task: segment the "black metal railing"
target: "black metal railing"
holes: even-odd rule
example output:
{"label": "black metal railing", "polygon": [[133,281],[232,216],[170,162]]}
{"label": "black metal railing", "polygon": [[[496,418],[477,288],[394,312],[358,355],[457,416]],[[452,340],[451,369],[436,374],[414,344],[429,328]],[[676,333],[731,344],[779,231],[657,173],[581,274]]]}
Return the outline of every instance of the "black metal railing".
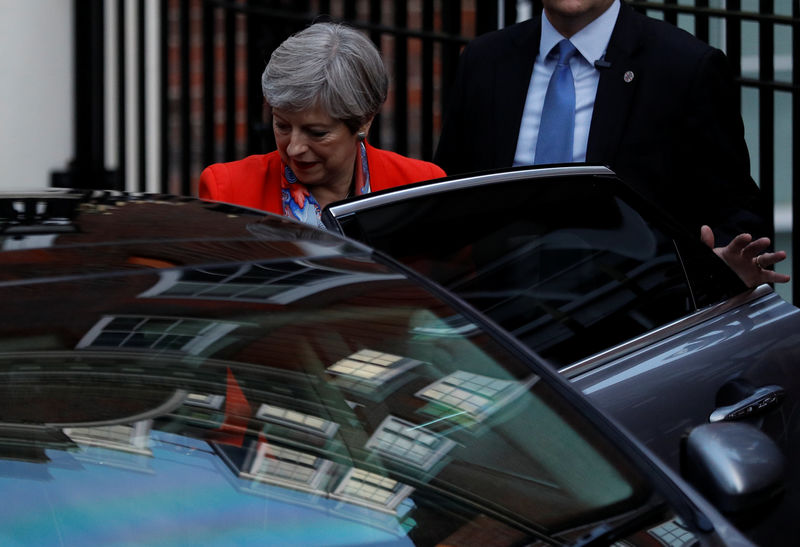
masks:
{"label": "black metal railing", "polygon": [[[758,170],[755,177],[768,203],[776,204],[776,182],[789,190],[800,187],[800,172],[795,164],[793,151],[800,139],[800,54],[800,2],[791,2],[791,12],[777,13],[774,0],[759,0],[758,12],[743,10],[741,0],[727,0],[724,8],[711,8],[707,0],[695,0],[695,6],[680,4],[675,0],[661,2],[629,0],[630,4],[649,15],[662,16],[668,22],[679,25],[679,16],[686,16],[694,25],[694,34],[709,43],[711,22],[717,20],[724,26],[724,44],[712,44],[725,50],[736,77],[740,101],[744,90],[757,91],[757,127],[748,127],[748,132],[756,132]],[[800,238],[792,237],[800,225],[800,216],[793,214],[790,226],[776,226],[775,238],[779,244],[786,243],[792,261],[791,272],[800,272]],[[791,64],[788,77],[782,80],[776,78],[776,29],[788,29]],[[743,70],[743,26],[749,22],[757,33],[754,46],[757,52],[757,74],[745,74]],[[776,97],[783,93],[791,95],[791,113],[776,112]],[[791,116],[791,135],[778,135],[776,125],[779,116]],[[776,146],[788,147],[786,165],[776,165]],[[790,211],[800,211],[800,193],[792,192]],[[791,298],[793,302],[800,302],[800,283],[793,282]],[[776,167],[787,173],[786,180],[776,181]]]}

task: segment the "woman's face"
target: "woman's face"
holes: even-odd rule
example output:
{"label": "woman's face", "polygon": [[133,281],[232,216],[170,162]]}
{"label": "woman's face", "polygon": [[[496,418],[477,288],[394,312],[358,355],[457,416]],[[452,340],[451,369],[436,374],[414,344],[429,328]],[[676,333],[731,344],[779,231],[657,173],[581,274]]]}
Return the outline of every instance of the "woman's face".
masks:
{"label": "woman's face", "polygon": [[358,145],[358,137],[350,131],[342,121],[331,118],[321,107],[317,106],[310,109],[298,112],[291,112],[275,108],[272,109],[274,134],[279,152],[284,163],[291,167],[300,182],[310,186],[328,186],[332,188],[349,187],[352,179]]}

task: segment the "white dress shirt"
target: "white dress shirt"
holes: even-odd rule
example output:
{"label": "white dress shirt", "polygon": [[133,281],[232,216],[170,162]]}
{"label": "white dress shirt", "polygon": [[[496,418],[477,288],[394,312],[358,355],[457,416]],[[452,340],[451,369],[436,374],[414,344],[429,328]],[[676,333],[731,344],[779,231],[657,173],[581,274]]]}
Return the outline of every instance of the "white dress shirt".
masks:
{"label": "white dress shirt", "polygon": [[[617,0],[599,17],[570,38],[579,53],[570,58],[570,68],[573,74],[576,100],[575,127],[573,146],[573,162],[585,162],[589,131],[599,79],[599,72],[593,63],[604,56],[620,9],[620,4]],[[538,55],[535,61],[524,108],[513,165],[529,165],[533,164],[543,104],[550,78],[556,66],[558,55],[552,52],[557,43],[564,38],[551,24],[544,13],[541,14],[542,29]]]}

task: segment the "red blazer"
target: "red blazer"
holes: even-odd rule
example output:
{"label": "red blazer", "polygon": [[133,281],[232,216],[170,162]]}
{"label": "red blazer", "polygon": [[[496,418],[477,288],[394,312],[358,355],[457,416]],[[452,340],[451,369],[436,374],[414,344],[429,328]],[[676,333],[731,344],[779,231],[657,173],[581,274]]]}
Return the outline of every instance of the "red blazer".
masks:
{"label": "red blazer", "polygon": [[[238,161],[213,164],[204,169],[200,177],[199,198],[226,202],[263,210],[283,215],[283,208],[281,198],[281,160],[277,150],[267,154],[250,156]],[[445,176],[445,172],[435,164],[402,156],[395,153],[378,149],[367,144],[367,158],[369,166],[371,191],[375,191]]]}

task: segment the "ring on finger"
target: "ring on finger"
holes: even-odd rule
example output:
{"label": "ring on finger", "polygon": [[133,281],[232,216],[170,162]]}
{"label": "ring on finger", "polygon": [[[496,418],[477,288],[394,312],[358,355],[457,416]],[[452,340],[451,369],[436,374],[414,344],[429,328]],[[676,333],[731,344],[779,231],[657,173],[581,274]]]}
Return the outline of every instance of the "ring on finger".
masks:
{"label": "ring on finger", "polygon": [[757,255],[754,260],[756,265],[759,269],[764,269],[764,268],[760,262],[761,255]]}

